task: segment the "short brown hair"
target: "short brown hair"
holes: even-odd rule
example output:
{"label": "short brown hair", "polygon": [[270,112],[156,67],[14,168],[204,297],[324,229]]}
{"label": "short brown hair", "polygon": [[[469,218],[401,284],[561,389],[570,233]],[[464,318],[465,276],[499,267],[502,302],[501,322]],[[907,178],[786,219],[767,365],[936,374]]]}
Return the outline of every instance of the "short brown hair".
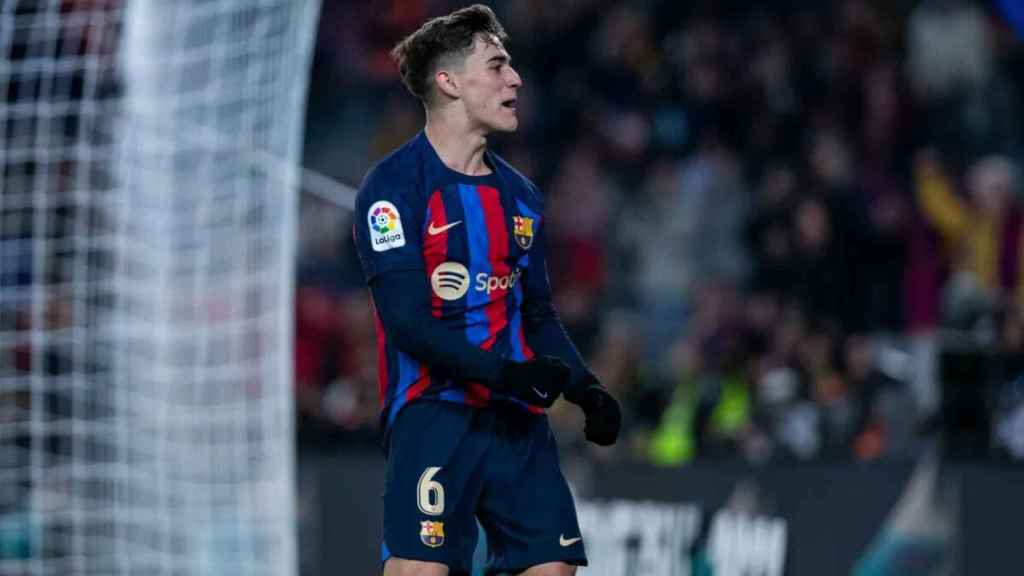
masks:
{"label": "short brown hair", "polygon": [[431,19],[396,45],[391,53],[398,65],[403,82],[409,91],[424,103],[428,101],[431,87],[430,80],[440,60],[452,54],[467,55],[472,49],[477,35],[494,36],[502,43],[508,42],[508,37],[492,9],[484,5],[476,4],[442,16]]}

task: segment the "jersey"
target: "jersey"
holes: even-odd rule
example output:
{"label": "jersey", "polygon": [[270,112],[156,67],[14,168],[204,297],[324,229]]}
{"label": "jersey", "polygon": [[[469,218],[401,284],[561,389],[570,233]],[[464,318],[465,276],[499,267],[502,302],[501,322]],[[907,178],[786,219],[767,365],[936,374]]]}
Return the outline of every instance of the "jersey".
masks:
{"label": "jersey", "polygon": [[[536,186],[489,150],[484,159],[493,172],[485,176],[470,176],[453,171],[442,162],[423,131],[373,167],[358,190],[353,232],[360,262],[368,283],[379,275],[392,271],[422,270],[429,280],[432,316],[459,333],[473,345],[520,362],[534,356],[525,339],[521,305],[526,294],[532,292],[551,298],[542,253],[543,203]],[[418,400],[437,400],[481,407],[487,406],[500,397],[479,382],[461,381],[393,346],[375,306],[381,424],[386,432],[403,406]],[[540,413],[544,410],[507,398],[530,412]]]}

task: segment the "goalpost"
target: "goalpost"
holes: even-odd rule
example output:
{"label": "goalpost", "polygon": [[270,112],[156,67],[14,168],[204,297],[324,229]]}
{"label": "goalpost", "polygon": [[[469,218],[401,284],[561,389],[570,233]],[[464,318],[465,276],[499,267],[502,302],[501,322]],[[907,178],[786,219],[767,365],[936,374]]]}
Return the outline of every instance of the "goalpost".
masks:
{"label": "goalpost", "polygon": [[311,50],[320,0],[0,0],[0,575],[92,574],[173,575],[296,573],[291,326],[299,162]]}

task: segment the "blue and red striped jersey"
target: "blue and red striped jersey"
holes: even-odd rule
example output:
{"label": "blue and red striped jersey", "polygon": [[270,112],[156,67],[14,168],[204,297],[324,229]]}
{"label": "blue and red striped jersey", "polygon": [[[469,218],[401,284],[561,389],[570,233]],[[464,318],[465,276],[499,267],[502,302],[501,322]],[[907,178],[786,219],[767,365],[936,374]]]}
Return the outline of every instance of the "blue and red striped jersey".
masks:
{"label": "blue and red striped jersey", "polygon": [[[525,292],[536,286],[549,299],[546,270],[531,270],[531,255],[543,265],[541,242],[534,242],[542,230],[543,203],[536,186],[495,154],[486,151],[485,160],[493,172],[485,176],[470,176],[453,171],[441,161],[423,131],[370,170],[357,195],[354,234],[359,257],[367,281],[390,271],[422,270],[430,282],[431,314],[446,326],[459,332],[473,345],[522,362],[533,355],[526,341],[521,310]],[[483,407],[495,400],[493,391],[477,382],[457,380],[393,345],[375,307],[378,360],[379,393],[382,425],[386,430],[402,408],[412,401],[430,399]],[[535,413],[543,410],[508,398]]]}

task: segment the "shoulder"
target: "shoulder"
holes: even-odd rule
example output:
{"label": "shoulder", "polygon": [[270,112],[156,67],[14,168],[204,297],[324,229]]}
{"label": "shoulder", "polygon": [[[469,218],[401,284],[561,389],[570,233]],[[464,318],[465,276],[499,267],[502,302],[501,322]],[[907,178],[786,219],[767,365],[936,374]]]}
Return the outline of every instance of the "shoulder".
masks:
{"label": "shoulder", "polygon": [[516,169],[498,154],[491,152],[491,157],[494,165],[504,181],[511,185],[515,190],[519,198],[537,209],[542,209],[544,204],[544,199],[538,187],[528,178]]}
{"label": "shoulder", "polygon": [[421,171],[422,154],[419,134],[380,160],[368,170],[359,188],[358,196],[362,198],[378,196],[382,193],[407,193],[415,189],[415,184]]}

